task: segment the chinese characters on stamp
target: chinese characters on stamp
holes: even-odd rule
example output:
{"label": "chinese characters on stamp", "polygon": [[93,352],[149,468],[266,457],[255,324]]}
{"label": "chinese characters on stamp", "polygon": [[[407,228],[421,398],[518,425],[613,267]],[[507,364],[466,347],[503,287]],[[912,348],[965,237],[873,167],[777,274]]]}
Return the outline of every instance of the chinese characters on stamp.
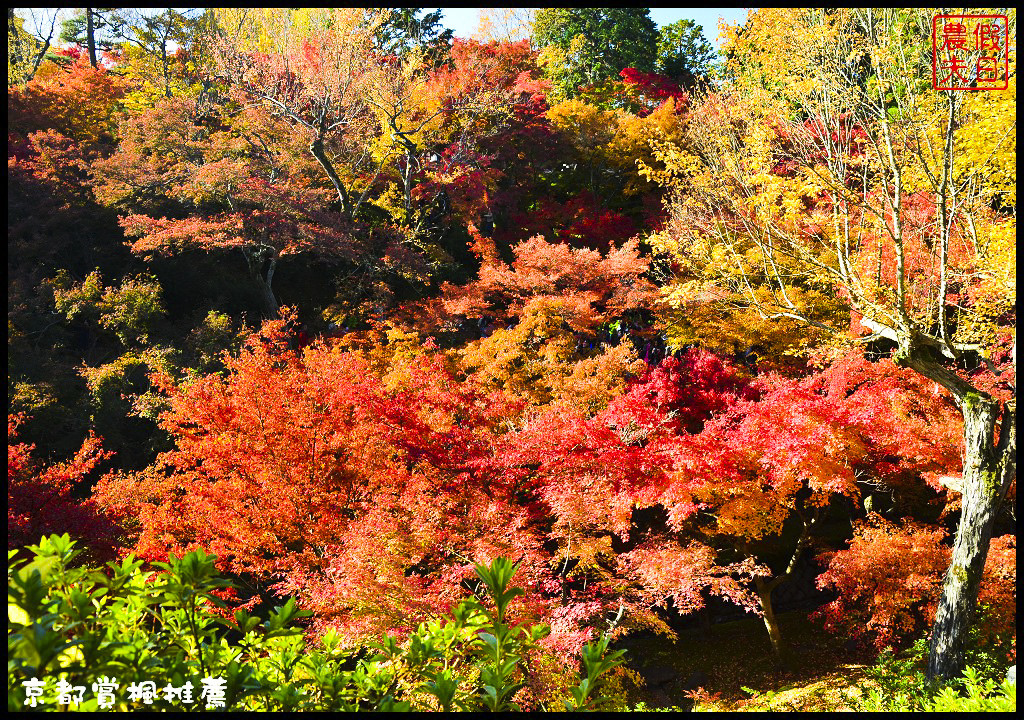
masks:
{"label": "chinese characters on stamp", "polygon": [[937,90],[999,90],[1008,88],[1009,55],[1008,18],[1004,15],[965,14],[955,15],[942,14],[933,16],[932,35],[933,86]]}

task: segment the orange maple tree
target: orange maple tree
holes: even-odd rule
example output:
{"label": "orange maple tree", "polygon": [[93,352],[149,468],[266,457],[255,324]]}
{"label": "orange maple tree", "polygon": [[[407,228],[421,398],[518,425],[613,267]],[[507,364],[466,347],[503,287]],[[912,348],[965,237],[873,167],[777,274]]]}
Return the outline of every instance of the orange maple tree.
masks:
{"label": "orange maple tree", "polygon": [[[949,564],[950,549],[945,542],[947,533],[943,528],[906,521],[898,525],[873,514],[855,528],[855,535],[848,548],[828,555],[828,567],[817,580],[818,586],[837,592],[837,598],[813,613],[823,620],[827,629],[872,643],[879,649],[903,645],[922,632],[934,615],[941,589],[943,575]],[[987,607],[986,622],[980,633],[989,642],[1001,637],[1015,642],[1016,578],[1015,536],[993,537],[978,600]]]}

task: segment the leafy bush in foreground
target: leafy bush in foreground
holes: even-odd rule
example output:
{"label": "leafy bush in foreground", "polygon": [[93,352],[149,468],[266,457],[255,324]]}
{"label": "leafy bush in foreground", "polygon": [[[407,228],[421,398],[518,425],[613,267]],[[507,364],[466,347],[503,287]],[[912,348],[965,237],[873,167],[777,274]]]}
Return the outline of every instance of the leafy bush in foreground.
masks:
{"label": "leafy bush in foreground", "polygon": [[875,665],[867,670],[871,685],[862,687],[863,695],[850,699],[855,710],[871,712],[916,711],[937,712],[1016,711],[1016,684],[996,677],[1005,677],[1005,668],[995,665],[991,656],[983,650],[972,650],[968,655],[968,666],[961,677],[947,683],[927,680],[922,670],[928,649],[927,639],[921,638],[906,653],[898,656],[888,649],[883,651]]}
{"label": "leafy bush in foreground", "polygon": [[[448,618],[424,623],[402,643],[390,637],[356,650],[342,648],[336,635],[328,631],[317,649],[309,647],[294,621],[307,615],[290,598],[264,621],[241,608],[225,619],[216,611],[225,604],[217,595],[231,584],[217,575],[213,556],[198,551],[157,564],[163,572],[142,571],[142,562],[130,557],[103,570],[73,565],[80,551],[67,536],[52,535],[29,549],[34,557],[16,560],[17,551],[9,551],[8,709],[136,710],[224,709],[253,711],[334,710],[520,710],[516,694],[531,678],[530,656],[548,631],[545,625],[515,626],[505,623],[508,604],[524,591],[509,584],[517,566],[502,558],[475,568],[494,607],[475,599],[464,600]],[[622,651],[607,653],[607,635],[582,649],[583,672],[562,702],[565,709],[594,709],[600,702],[601,675],[620,663]]]}

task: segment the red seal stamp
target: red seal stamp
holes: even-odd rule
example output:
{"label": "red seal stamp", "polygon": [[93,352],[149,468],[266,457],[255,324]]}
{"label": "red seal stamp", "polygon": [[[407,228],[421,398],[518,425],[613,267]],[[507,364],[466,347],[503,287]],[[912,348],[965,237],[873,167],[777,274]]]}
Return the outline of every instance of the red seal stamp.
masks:
{"label": "red seal stamp", "polygon": [[934,15],[932,27],[933,88],[937,90],[998,90],[1008,88],[1009,56],[1008,19],[1006,15],[986,15],[982,14],[960,15]]}

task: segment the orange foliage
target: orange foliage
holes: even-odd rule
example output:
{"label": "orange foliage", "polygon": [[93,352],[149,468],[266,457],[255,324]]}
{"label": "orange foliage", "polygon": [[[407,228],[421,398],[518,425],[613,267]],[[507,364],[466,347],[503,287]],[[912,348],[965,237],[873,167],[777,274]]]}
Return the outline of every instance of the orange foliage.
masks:
{"label": "orange foliage", "polygon": [[41,66],[33,79],[23,87],[13,87],[8,89],[8,107],[9,129],[25,135],[37,130],[53,129],[77,142],[88,154],[113,141],[116,104],[126,91],[126,85],[122,79],[102,68],[93,68],[86,58],[80,58],[65,68],[49,62]]}
{"label": "orange foliage", "polygon": [[588,332],[628,310],[649,307],[654,298],[654,287],[643,276],[647,269],[647,261],[641,258],[635,241],[628,242],[621,247],[609,250],[605,256],[594,250],[573,248],[565,244],[551,244],[538,235],[513,247],[515,258],[511,266],[503,263],[485,238],[477,238],[477,245],[484,257],[478,280],[459,288],[446,283],[442,288],[444,309],[450,314],[471,317],[488,314],[505,321],[524,316],[528,305],[540,298],[556,298],[565,301],[567,310],[566,322],[575,332]]}
{"label": "orange foliage", "polygon": [[582,341],[573,331],[572,323],[591,310],[589,304],[572,306],[571,300],[576,298],[557,299],[547,296],[530,300],[518,324],[496,330],[489,336],[469,344],[459,355],[461,364],[481,382],[527,400],[536,405],[545,405],[553,401],[562,401],[589,412],[599,410],[623,390],[627,379],[640,373],[644,365],[628,342],[591,348],[593,344]]}
{"label": "orange foliage", "polygon": [[176,449],[161,456],[156,465],[136,475],[106,478],[97,491],[102,504],[126,519],[138,518],[136,551],[150,559],[200,546],[216,553],[226,570],[274,583],[279,591],[298,594],[323,622],[335,623],[350,637],[387,628],[405,628],[460,597],[459,583],[473,571],[471,561],[501,554],[528,558],[526,565],[536,567],[540,543],[524,530],[531,515],[507,502],[516,476],[496,471],[489,462],[495,435],[515,413],[500,397],[481,394],[471,383],[455,383],[435,355],[399,360],[384,377],[373,372],[361,356],[313,345],[297,356],[271,338],[270,345],[255,340],[236,358],[227,360],[228,376],[211,375],[176,388],[161,378],[171,405],[161,424],[176,439]]}
{"label": "orange foliage", "polygon": [[[824,619],[826,628],[835,632],[841,631],[872,642],[879,649],[900,645],[912,639],[931,623],[934,617],[945,573],[950,561],[951,551],[945,543],[946,533],[942,528],[932,528],[909,521],[896,525],[872,513],[866,521],[858,524],[849,548],[829,555],[829,567],[817,580],[818,587],[836,590],[838,597],[815,614]],[[985,566],[979,600],[990,607],[988,635],[1015,634],[1015,539],[1012,535],[993,539]]]}

